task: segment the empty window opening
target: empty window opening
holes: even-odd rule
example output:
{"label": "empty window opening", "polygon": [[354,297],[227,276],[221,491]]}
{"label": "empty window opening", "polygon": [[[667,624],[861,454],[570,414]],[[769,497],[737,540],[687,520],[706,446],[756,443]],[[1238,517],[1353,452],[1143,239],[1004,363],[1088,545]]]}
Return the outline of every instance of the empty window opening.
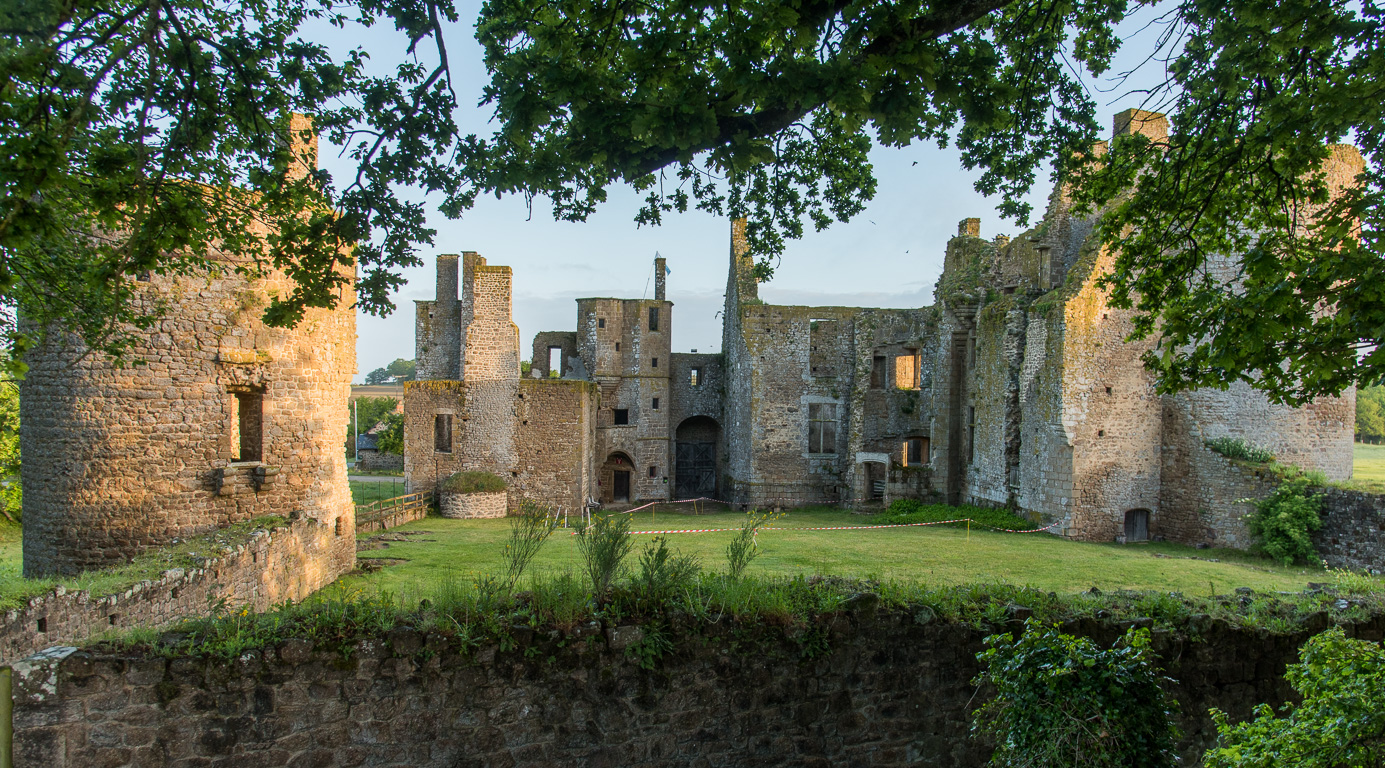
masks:
{"label": "empty window opening", "polygon": [[660,399],[656,397],[657,398],[652,398],[651,405],[652,410],[659,410]]}
{"label": "empty window opening", "polygon": [[1112,394],[1112,388],[1108,386],[1106,387],[1105,388],[1105,394],[1109,395]]}
{"label": "empty window opening", "polygon": [[613,409],[613,423],[616,425],[629,425],[629,413],[628,409]]}
{"label": "empty window opening", "polygon": [[257,563],[258,561],[258,553],[256,552],[252,552],[252,563]]}
{"label": "empty window opening", "polygon": [[1125,512],[1124,527],[1125,539],[1127,543],[1145,541],[1149,540],[1149,525],[1150,511],[1146,509],[1136,509]]}
{"label": "empty window opening", "polygon": [[928,463],[929,443],[928,438],[909,438],[903,442],[902,449],[903,466],[921,466]]}
{"label": "empty window opening", "polygon": [[550,377],[560,377],[562,374],[562,348],[558,346],[552,346],[548,348],[548,369]]}
{"label": "empty window opening", "polygon": [[336,536],[340,536],[343,535],[344,529],[343,521],[342,517],[335,518],[334,531]]}
{"label": "empty window opening", "polygon": [[869,462],[864,465],[867,495],[869,500],[874,501],[883,499],[886,485],[884,464]]}
{"label": "empty window opening", "polygon": [[975,410],[974,406],[968,406],[968,463],[974,463],[976,454],[976,423]]}
{"label": "empty window opening", "polygon": [[880,389],[885,387],[886,375],[887,361],[885,357],[877,355],[873,357],[872,362],[870,387],[873,389]]}
{"label": "empty window opening", "polygon": [[901,389],[917,389],[919,385],[918,378],[918,354],[915,350],[907,354],[895,357],[895,377],[894,387]]}
{"label": "empty window opening", "polygon": [[38,618],[36,626],[36,631],[41,634],[46,633],[47,629],[47,622],[46,618]]}
{"label": "empty window opening", "polygon": [[598,328],[604,329],[606,325],[606,322],[604,318],[598,318]]}
{"label": "empty window opening", "polygon": [[621,349],[621,344],[620,342],[616,342],[614,346],[615,346],[615,351],[620,353]]}
{"label": "empty window opening", "polygon": [[808,439],[808,453],[835,454],[837,425],[836,414],[836,406],[832,403],[809,403],[808,408],[809,424]]}
{"label": "empty window opening", "polygon": [[1105,435],[1105,431],[1103,430],[1099,430],[1098,432],[1098,436],[1100,437],[1104,437]]}
{"label": "empty window opening", "polygon": [[434,438],[435,444],[435,452],[444,453],[452,453],[453,414],[435,414],[435,420]]}
{"label": "empty window opening", "polygon": [[658,357],[654,357],[650,359],[652,360],[651,365],[652,368],[658,368]]}
{"label": "empty window opening", "polygon": [[253,462],[262,460],[262,393],[252,390],[232,391],[231,406],[233,410],[232,419],[231,448],[232,462]]}
{"label": "empty window opening", "polygon": [[657,478],[657,466],[650,466],[648,469],[648,476],[651,478]]}
{"label": "empty window opening", "polygon": [[702,378],[702,372],[700,367],[691,367],[689,374],[689,385],[693,387],[701,386],[700,385]]}
{"label": "empty window opening", "polygon": [[648,313],[648,330],[652,332],[659,330],[659,308],[650,307]]}

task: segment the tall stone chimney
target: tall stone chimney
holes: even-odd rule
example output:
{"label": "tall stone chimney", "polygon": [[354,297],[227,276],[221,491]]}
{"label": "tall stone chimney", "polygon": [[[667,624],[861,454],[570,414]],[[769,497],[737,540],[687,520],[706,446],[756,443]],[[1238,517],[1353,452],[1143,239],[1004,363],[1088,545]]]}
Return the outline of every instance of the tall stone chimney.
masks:
{"label": "tall stone chimney", "polygon": [[980,237],[980,218],[966,218],[959,222],[958,229],[958,235],[963,236]]}
{"label": "tall stone chimney", "polygon": [[434,353],[436,378],[453,380],[460,379],[461,326],[458,299],[458,254],[442,254],[437,257],[434,332],[437,347]]}
{"label": "tall stone chimney", "polygon": [[297,180],[304,177],[317,169],[318,137],[311,117],[293,112],[290,117],[288,138],[292,155],[289,167],[288,178]]}
{"label": "tall stone chimney", "polygon": [[666,288],[666,259],[663,257],[656,257],[654,261],[655,265],[655,301],[664,301]]}

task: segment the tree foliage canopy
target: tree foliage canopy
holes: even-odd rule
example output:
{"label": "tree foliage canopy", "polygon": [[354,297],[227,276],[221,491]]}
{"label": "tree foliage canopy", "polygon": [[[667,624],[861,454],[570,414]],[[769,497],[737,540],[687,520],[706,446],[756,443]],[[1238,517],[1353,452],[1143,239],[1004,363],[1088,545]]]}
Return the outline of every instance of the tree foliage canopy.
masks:
{"label": "tree foliage canopy", "polygon": [[1356,439],[1361,442],[1377,444],[1385,443],[1385,387],[1376,386],[1360,389],[1357,394],[1356,411]]}
{"label": "tree foliage canopy", "polygon": [[[1184,0],[1160,4],[1153,66],[1165,66],[1168,79],[1144,103],[1173,117],[1168,141],[1122,140],[1096,158],[1097,108],[1081,77],[1106,73],[1121,44],[1116,27],[1145,4],[1113,0],[751,0],[709,5],[688,0],[488,0],[475,27],[491,76],[482,100],[497,126],[489,137],[461,136],[454,122],[443,22],[458,18],[450,0],[116,0],[51,0],[0,21],[0,248],[6,261],[0,291],[38,318],[76,321],[94,339],[123,316],[125,277],[139,269],[175,270],[198,264],[214,244],[291,272],[302,288],[270,306],[270,320],[290,323],[308,306],[332,305],[343,243],[358,242],[362,307],[381,312],[418,244],[430,242],[421,207],[395,193],[400,184],[438,192],[445,214],[461,215],[481,192],[549,198],[558,218],[584,220],[617,184],[644,191],[640,224],[691,208],[749,218],[748,234],[761,277],[769,277],[787,240],[857,215],[876,190],[868,149],[924,141],[956,145],[982,192],[998,196],[1000,212],[1023,222],[1031,213],[1023,199],[1046,163],[1075,184],[1077,203],[1107,213],[1103,235],[1119,255],[1108,283],[1115,304],[1141,310],[1137,333],[1162,339],[1149,359],[1165,390],[1248,381],[1279,401],[1295,402],[1381,379],[1385,354],[1385,277],[1381,267],[1382,90],[1381,7],[1356,0]],[[283,114],[306,112],[360,163],[358,175],[339,190],[325,174],[288,176]],[[369,76],[362,49],[333,57],[304,30],[323,24],[394,24],[408,46],[406,60],[389,76]],[[1331,144],[1347,139],[1360,146],[1367,168],[1357,191],[1330,205],[1321,169]],[[1244,254],[1234,280],[1214,279],[1209,265]],[[256,237],[251,219],[284,228],[284,237]],[[130,232],[93,248],[91,232]],[[44,274],[48,249],[59,255],[59,274]]]}

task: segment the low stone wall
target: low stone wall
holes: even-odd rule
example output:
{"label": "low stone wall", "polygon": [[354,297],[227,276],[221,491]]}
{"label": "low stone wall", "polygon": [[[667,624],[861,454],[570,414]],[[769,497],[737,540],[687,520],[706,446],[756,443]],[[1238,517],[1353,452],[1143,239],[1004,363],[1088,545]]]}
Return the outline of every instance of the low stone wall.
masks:
{"label": "low stone wall", "polygon": [[1313,540],[1319,554],[1328,566],[1375,573],[1385,572],[1385,496],[1341,489],[1326,489],[1322,517],[1324,526],[1314,535]]}
{"label": "low stone wall", "polygon": [[[969,735],[970,713],[991,694],[972,685],[984,636],[1013,625],[979,629],[900,612],[839,614],[830,626],[831,650],[807,660],[794,643],[757,651],[735,650],[738,629],[725,621],[673,646],[651,670],[641,669],[626,650],[643,637],[641,628],[580,624],[566,631],[517,629],[514,648],[459,653],[443,635],[402,628],[356,644],[349,654],[318,652],[306,640],[288,640],[263,652],[246,652],[233,661],[105,654],[67,649],[14,665],[15,764],[53,768],[130,765],[158,768],[262,765],[267,766],[715,766],[929,765],[980,768],[990,748]],[[1203,619],[1189,640],[1156,631],[1154,641],[1179,704],[1180,750],[1189,765],[1214,741],[1211,706],[1243,719],[1258,702],[1281,703],[1292,695],[1281,674],[1309,633],[1277,636]],[[1063,628],[1109,644],[1122,628],[1083,619]],[[1347,627],[1350,635],[1379,641],[1383,622]]]}
{"label": "low stone wall", "polygon": [[404,459],[402,455],[376,451],[364,451],[359,454],[355,469],[362,471],[404,471]]}
{"label": "low stone wall", "polygon": [[206,559],[201,567],[190,569],[176,568],[165,571],[159,579],[140,582],[117,594],[95,598],[85,591],[68,591],[61,587],[31,600],[25,608],[6,612],[0,625],[0,662],[14,661],[51,646],[76,643],[108,630],[167,624],[187,617],[205,615],[211,606],[223,601],[227,608],[247,606],[259,612],[280,602],[301,600],[355,567],[354,541],[340,541],[351,533],[311,518],[301,518],[282,527],[250,533],[248,541],[227,552]]}
{"label": "low stone wall", "polygon": [[507,510],[507,493],[503,491],[494,493],[440,493],[439,512],[442,517],[461,519],[478,518],[494,518],[505,517]]}

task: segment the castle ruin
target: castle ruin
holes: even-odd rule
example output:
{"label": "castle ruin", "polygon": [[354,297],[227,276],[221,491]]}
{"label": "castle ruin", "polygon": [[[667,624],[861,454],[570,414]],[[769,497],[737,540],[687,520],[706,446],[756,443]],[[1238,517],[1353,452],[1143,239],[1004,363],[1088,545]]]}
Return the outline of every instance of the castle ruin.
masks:
{"label": "castle ruin", "polygon": [[[542,332],[533,340],[531,378],[520,378],[518,332],[510,318],[510,271],[472,254],[439,257],[437,299],[417,306],[418,381],[406,385],[405,475],[419,489],[463,468],[493,471],[509,479],[512,506],[526,496],[569,507],[709,497],[746,507],[838,503],[868,508],[902,497],[1010,507],[1051,523],[1060,535],[1087,540],[1162,538],[1192,544],[1245,547],[1246,481],[1206,440],[1237,437],[1273,451],[1280,460],[1345,480],[1351,473],[1354,391],[1298,408],[1277,405],[1246,385],[1160,396],[1140,356],[1152,343],[1126,343],[1134,311],[1111,308],[1096,281],[1113,259],[1093,233],[1096,217],[1076,217],[1059,188],[1041,224],[1015,238],[982,239],[979,220],[967,218],[949,243],[933,306],[916,309],[779,306],[760,301],[741,221],[732,227],[721,355],[671,353],[672,304],[665,298],[665,269],[658,263],[655,300],[579,299],[576,331]],[[1164,116],[1132,109],[1115,117],[1115,132],[1166,136]],[[1328,176],[1340,188],[1363,166],[1358,153],[1344,146],[1329,160]],[[1235,262],[1214,264],[1223,280],[1236,280]]]}

